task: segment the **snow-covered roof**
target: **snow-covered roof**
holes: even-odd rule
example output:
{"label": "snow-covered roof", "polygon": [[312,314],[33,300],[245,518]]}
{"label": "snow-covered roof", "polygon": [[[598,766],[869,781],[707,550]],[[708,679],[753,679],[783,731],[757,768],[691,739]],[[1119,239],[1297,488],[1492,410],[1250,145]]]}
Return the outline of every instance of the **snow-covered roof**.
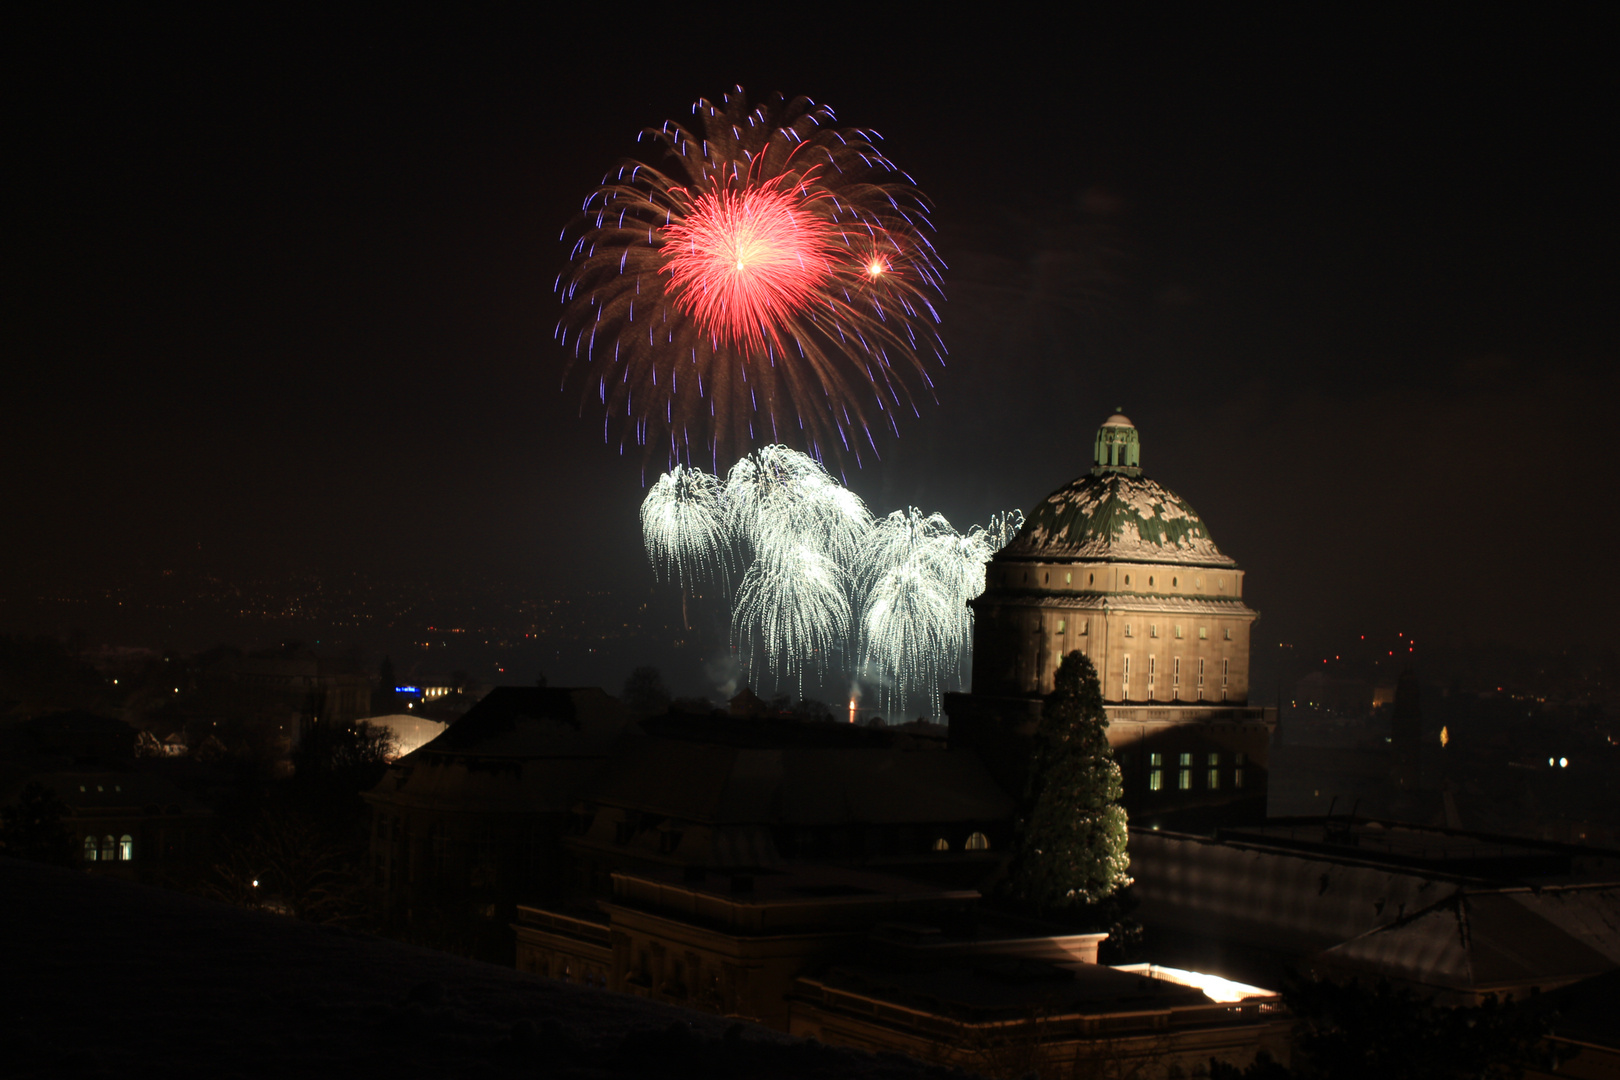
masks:
{"label": "snow-covered roof", "polygon": [[1181,497],[1149,478],[1116,472],[1091,473],[1079,478],[1047,497],[1028,514],[1022,532],[1001,552],[1002,557],[1071,558],[1167,562],[1191,565],[1233,566],[1236,562],[1219,551],[1202,519]]}

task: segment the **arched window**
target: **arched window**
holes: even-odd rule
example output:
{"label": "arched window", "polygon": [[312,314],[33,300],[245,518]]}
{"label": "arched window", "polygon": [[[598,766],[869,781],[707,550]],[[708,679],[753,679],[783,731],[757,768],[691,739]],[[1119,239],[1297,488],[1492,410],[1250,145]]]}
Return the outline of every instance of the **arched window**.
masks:
{"label": "arched window", "polygon": [[950,850],[949,842],[943,837],[939,837],[932,843],[932,850],[936,852],[945,852]]}
{"label": "arched window", "polygon": [[120,839],[118,847],[118,859],[125,861],[133,860],[133,837],[129,834],[123,834]]}
{"label": "arched window", "polygon": [[971,851],[982,851],[989,850],[990,846],[987,836],[984,833],[975,831],[968,837],[965,845],[965,849]]}
{"label": "arched window", "polygon": [[103,837],[101,844],[100,857],[102,861],[113,861],[116,857],[114,836],[107,835]]}
{"label": "arched window", "polygon": [[87,861],[96,861],[97,857],[97,846],[95,836],[87,835],[84,839],[83,849],[84,853],[84,859]]}

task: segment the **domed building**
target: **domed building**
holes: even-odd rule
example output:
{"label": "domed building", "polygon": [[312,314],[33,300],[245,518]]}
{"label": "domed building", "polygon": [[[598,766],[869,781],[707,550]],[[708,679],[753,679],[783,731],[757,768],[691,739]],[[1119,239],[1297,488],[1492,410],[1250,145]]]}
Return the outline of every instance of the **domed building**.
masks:
{"label": "domed building", "polygon": [[1092,469],[1046,498],[1027,515],[1025,527],[987,566],[985,593],[972,603],[976,612],[971,693],[946,696],[953,743],[971,746],[998,763],[998,779],[1020,791],[1029,738],[1062,657],[1076,649],[1092,659],[1101,680],[1111,739],[1125,776],[1126,804],[1136,811],[1263,799],[1266,752],[1275,716],[1247,704],[1251,625],[1259,615],[1242,601],[1243,570],[1217,547],[1206,524],[1184,499],[1142,473],[1140,435],[1128,417],[1115,413],[1098,430]]}

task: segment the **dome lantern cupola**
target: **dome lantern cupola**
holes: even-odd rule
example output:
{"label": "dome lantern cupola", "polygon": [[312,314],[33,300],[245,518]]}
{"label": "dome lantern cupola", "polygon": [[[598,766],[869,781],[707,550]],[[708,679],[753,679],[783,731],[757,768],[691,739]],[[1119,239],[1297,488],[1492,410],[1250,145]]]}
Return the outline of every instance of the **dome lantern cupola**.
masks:
{"label": "dome lantern cupola", "polygon": [[1093,475],[1121,474],[1131,476],[1141,476],[1139,435],[1137,430],[1130,420],[1117,410],[1098,430],[1095,443],[1094,464],[1091,471]]}

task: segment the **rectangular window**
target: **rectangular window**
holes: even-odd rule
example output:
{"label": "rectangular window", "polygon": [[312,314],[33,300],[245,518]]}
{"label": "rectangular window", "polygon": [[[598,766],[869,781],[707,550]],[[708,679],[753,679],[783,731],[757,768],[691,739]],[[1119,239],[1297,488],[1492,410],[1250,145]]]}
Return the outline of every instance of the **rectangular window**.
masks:
{"label": "rectangular window", "polygon": [[1183,626],[1180,624],[1176,624],[1175,629],[1175,637],[1179,639],[1183,638]]}
{"label": "rectangular window", "polygon": [[1155,686],[1156,680],[1156,657],[1150,657],[1148,677],[1148,686],[1150,690]]}
{"label": "rectangular window", "polygon": [[1148,786],[1150,791],[1160,791],[1162,788],[1162,770],[1153,768],[1150,772]]}
{"label": "rectangular window", "polygon": [[1241,767],[1246,763],[1245,755],[1241,752],[1234,752],[1234,765]]}
{"label": "rectangular window", "polygon": [[1159,638],[1157,624],[1150,624],[1150,638]]}
{"label": "rectangular window", "polygon": [[1060,618],[1057,623],[1056,628],[1056,633],[1061,635],[1061,634],[1065,633],[1066,624],[1066,620]]}
{"label": "rectangular window", "polygon": [[1183,767],[1189,767],[1192,763],[1192,754],[1189,752],[1182,752],[1178,758],[1178,764]]}
{"label": "rectangular window", "polygon": [[1207,783],[1209,790],[1217,790],[1220,786],[1220,770],[1216,768],[1212,768],[1208,770]]}
{"label": "rectangular window", "polygon": [[1156,768],[1162,766],[1163,762],[1163,754],[1156,752],[1150,754],[1150,765]]}
{"label": "rectangular window", "polygon": [[1179,688],[1181,661],[1179,657],[1173,658],[1173,686]]}
{"label": "rectangular window", "polygon": [[1209,752],[1207,761],[1208,765],[1212,767],[1220,765],[1220,754],[1217,752]]}
{"label": "rectangular window", "polygon": [[1126,623],[1124,626],[1124,636],[1127,638],[1133,637],[1133,629],[1132,624]]}
{"label": "rectangular window", "polygon": [[1207,627],[1199,627],[1199,640],[1206,640],[1208,636],[1207,631]]}
{"label": "rectangular window", "polygon": [[1080,625],[1078,633],[1082,635],[1087,635],[1089,632],[1089,620],[1085,620]]}
{"label": "rectangular window", "polygon": [[1180,769],[1178,775],[1178,789],[1185,791],[1191,789],[1191,777],[1192,773],[1191,769]]}
{"label": "rectangular window", "polygon": [[1244,787],[1244,771],[1241,767],[1234,770],[1233,781],[1233,786],[1240,789]]}
{"label": "rectangular window", "polygon": [[1201,689],[1204,683],[1206,659],[1200,658],[1198,662],[1198,685]]}
{"label": "rectangular window", "polygon": [[1232,641],[1232,632],[1230,628],[1226,628],[1224,631],[1224,639],[1228,641]]}
{"label": "rectangular window", "polygon": [[1227,686],[1229,671],[1229,659],[1223,659],[1222,666],[1222,685],[1223,689]]}

